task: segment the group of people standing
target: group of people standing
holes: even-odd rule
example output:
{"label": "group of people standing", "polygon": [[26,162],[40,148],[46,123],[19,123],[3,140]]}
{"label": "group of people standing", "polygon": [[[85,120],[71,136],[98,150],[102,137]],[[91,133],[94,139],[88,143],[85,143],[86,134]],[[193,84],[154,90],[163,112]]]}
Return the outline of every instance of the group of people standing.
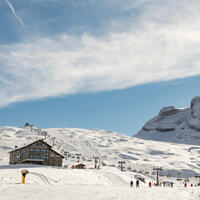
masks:
{"label": "group of people standing", "polygon": [[[187,183],[185,181],[184,186],[185,187],[187,187]],[[193,187],[194,186],[191,182],[190,186]],[[195,186],[197,186],[196,184]]]}
{"label": "group of people standing", "polygon": [[[139,188],[139,180],[138,179],[136,180],[136,188]],[[165,181],[164,182],[160,183],[160,186],[162,186],[163,185],[165,188],[166,182]],[[130,181],[130,187],[133,187],[133,181],[132,180]],[[173,182],[171,182],[169,183],[169,186],[173,188]],[[152,187],[152,182],[151,181],[149,181],[149,186],[151,188]],[[157,186],[156,184],[153,185]],[[158,186],[159,186],[159,185]]]}
{"label": "group of people standing", "polygon": [[[136,188],[139,188],[139,180],[137,178],[136,183]],[[130,184],[130,186],[133,187],[133,181],[131,179]]]}
{"label": "group of people standing", "polygon": [[[167,186],[173,188],[174,183],[172,182],[166,182],[164,181],[162,182],[158,185],[156,185],[154,182],[154,186],[162,186],[165,187],[167,183]],[[136,183],[136,188],[139,188],[139,181],[137,178]],[[150,181],[149,180],[148,186],[149,184],[149,188],[151,188],[153,183]],[[133,187],[133,183],[134,184],[132,180],[130,182],[130,187]],[[185,187],[187,187],[187,183],[185,181],[184,186]],[[193,187],[193,186],[192,182],[190,186]]]}

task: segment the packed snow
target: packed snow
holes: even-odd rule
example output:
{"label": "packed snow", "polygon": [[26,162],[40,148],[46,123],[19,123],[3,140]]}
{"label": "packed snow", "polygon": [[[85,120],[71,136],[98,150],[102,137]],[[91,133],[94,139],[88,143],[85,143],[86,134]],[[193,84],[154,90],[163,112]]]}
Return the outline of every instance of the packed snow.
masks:
{"label": "packed snow", "polygon": [[[134,174],[138,174],[131,172],[122,172],[118,169],[113,167],[105,167],[99,170],[95,169],[67,169],[47,167],[26,166],[30,173],[26,177],[26,185],[21,185],[21,174],[22,166],[14,166],[17,168],[1,169],[0,172],[0,199],[19,200],[27,199],[34,200],[41,199],[57,200],[67,199],[74,200],[81,199],[88,200],[92,199],[101,200],[109,199],[110,200],[134,199],[139,200],[184,200],[200,200],[200,195],[199,188],[188,186],[185,188],[182,182],[180,183],[176,182],[173,188],[160,186],[161,187],[155,187],[149,188],[148,183],[150,181],[155,181],[146,177],[146,183],[139,182],[139,188],[136,188]],[[130,180],[134,181],[133,187],[130,187]]]}

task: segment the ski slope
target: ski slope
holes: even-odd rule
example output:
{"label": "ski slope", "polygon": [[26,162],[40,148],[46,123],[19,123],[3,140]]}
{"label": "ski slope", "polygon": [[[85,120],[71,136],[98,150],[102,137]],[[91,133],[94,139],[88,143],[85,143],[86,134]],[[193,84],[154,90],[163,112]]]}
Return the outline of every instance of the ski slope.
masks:
{"label": "ski slope", "polygon": [[[125,168],[134,171],[139,171],[143,173],[147,172],[152,173],[154,167],[163,167],[163,174],[181,178],[192,177],[200,173],[200,155],[199,157],[200,147],[196,145],[191,145],[161,142],[140,139],[123,135],[121,134],[103,130],[90,130],[70,128],[47,129],[43,130],[35,128],[31,130],[30,128],[0,127],[0,164],[5,165],[9,163],[9,151],[13,150],[16,146],[21,147],[38,139],[46,139],[46,142],[52,145],[54,140],[54,149],[67,157],[63,160],[64,164],[70,166],[77,163],[77,154],[81,154],[80,158],[80,162],[84,163],[88,167],[94,167],[94,157],[98,157],[99,161],[102,166],[113,166],[118,167],[118,161],[126,161]],[[44,134],[46,132],[46,137]]]}
{"label": "ski slope", "polygon": [[[0,200],[35,200],[39,199],[58,200],[68,199],[71,200],[94,200],[120,200],[124,199],[147,200],[200,200],[200,192],[199,187],[191,187],[183,188],[184,179],[189,179],[189,184],[197,185],[198,181],[194,176],[200,173],[200,158],[199,154],[200,150],[200,146],[145,140],[127,136],[118,133],[102,130],[90,130],[70,128],[42,129],[27,127],[0,127]],[[21,147],[38,139],[43,139],[51,145],[54,143],[53,148],[66,156],[63,165],[69,168],[60,168],[43,166],[27,165],[9,165],[9,151],[13,150],[16,146]],[[156,177],[153,170],[154,167],[162,167],[163,169],[160,181],[169,181],[174,183],[174,188],[165,187],[158,187],[148,188],[148,181],[156,182]],[[81,154],[79,162],[86,164],[87,168],[82,170],[71,169],[71,166],[78,163],[77,155]],[[21,184],[21,169],[28,169],[29,173],[26,178],[26,185]],[[143,177],[147,183],[140,182],[140,188],[135,188],[135,177]],[[94,157],[99,157],[98,161],[101,167],[101,170],[94,169]],[[126,161],[124,171],[120,171],[118,161]],[[130,180],[134,180],[134,187],[130,188]]]}

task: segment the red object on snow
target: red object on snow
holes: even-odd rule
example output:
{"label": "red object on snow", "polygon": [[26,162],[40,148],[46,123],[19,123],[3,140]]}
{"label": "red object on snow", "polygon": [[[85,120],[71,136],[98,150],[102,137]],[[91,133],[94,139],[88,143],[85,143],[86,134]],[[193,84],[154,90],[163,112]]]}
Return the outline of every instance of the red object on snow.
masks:
{"label": "red object on snow", "polygon": [[153,186],[152,185],[151,181],[149,181],[149,187]]}

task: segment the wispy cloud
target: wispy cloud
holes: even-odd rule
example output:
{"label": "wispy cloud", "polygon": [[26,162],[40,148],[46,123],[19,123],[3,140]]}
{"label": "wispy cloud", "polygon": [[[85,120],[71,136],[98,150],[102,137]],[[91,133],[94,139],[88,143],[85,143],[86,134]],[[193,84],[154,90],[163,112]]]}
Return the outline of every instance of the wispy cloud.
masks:
{"label": "wispy cloud", "polygon": [[[158,12],[152,12],[153,7],[147,8],[141,17],[141,25],[136,27],[133,24],[129,31],[125,31],[118,33],[111,33],[105,37],[100,39],[86,34],[81,37],[70,36],[66,34],[62,34],[58,35],[53,38],[36,38],[28,42],[1,46],[0,49],[0,106],[4,106],[14,102],[31,99],[35,99],[74,93],[85,92],[92,92],[119,89],[157,81],[165,81],[197,75],[200,75],[200,38],[199,36],[200,28],[199,24],[200,16],[198,12],[198,3],[195,8],[187,5],[184,0],[182,6],[178,11],[176,5],[157,5]],[[182,16],[183,11],[185,15]]]}
{"label": "wispy cloud", "polygon": [[25,27],[25,25],[23,21],[16,13],[14,8],[10,2],[9,0],[5,0],[5,1],[9,7],[11,11],[14,16],[23,27]]}

